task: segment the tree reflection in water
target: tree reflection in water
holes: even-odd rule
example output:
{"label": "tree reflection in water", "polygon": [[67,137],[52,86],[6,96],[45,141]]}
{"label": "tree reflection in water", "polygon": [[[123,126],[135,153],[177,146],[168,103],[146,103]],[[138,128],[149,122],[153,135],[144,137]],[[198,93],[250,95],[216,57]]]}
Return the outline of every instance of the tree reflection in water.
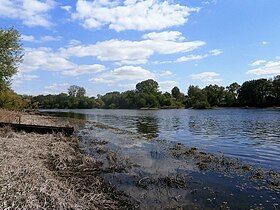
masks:
{"label": "tree reflection in water", "polygon": [[154,117],[140,117],[142,118],[138,118],[137,121],[136,125],[137,127],[137,132],[147,134],[152,136],[153,137],[158,137],[159,129],[159,123],[158,118]]}

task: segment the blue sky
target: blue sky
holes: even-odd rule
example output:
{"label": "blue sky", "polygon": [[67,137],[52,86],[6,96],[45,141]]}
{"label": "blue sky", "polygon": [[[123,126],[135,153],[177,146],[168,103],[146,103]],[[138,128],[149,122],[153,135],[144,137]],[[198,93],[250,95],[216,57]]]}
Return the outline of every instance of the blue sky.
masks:
{"label": "blue sky", "polygon": [[184,94],[190,84],[202,87],[211,84],[216,84],[226,86],[234,82],[242,83],[247,80],[259,78],[270,78],[280,73],[280,0],[187,0],[183,1],[177,0],[128,0],[124,1],[94,0],[61,1],[55,0],[0,0],[0,27],[5,28],[13,26],[20,31],[25,52],[24,61],[20,66],[18,74],[13,78],[12,89],[21,94],[29,94],[33,95],[66,92],[68,87],[73,84],[85,87],[89,96],[94,96],[111,91],[123,91],[135,88],[135,84],[146,79],[155,79],[159,83],[161,91],[169,91],[177,85]]}

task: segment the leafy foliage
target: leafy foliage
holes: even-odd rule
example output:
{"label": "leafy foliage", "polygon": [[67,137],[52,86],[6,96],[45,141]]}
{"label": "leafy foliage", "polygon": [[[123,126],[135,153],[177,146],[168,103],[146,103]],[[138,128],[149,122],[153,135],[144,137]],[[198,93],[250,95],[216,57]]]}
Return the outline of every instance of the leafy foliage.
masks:
{"label": "leafy foliage", "polygon": [[0,91],[4,91],[3,90],[8,88],[10,81],[11,77],[16,74],[17,70],[17,68],[22,59],[23,55],[23,49],[20,42],[20,36],[21,36],[19,32],[13,28],[10,28],[6,30],[0,29]]}

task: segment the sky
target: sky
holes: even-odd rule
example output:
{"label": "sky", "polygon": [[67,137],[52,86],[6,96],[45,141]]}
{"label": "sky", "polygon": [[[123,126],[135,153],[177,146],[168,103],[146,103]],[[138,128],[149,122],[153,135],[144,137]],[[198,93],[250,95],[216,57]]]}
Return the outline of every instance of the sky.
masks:
{"label": "sky", "polygon": [[280,73],[280,0],[127,0],[123,1],[101,0],[73,0],[69,1],[47,0],[0,0],[0,27],[5,29],[13,26],[22,34],[21,41],[24,48],[24,59],[12,81],[12,89],[21,94],[33,95],[44,94],[55,94],[66,92],[70,85],[77,85],[85,88],[89,97],[113,91],[122,91],[134,89],[138,82],[148,79],[153,79],[158,82],[161,91],[170,91],[174,86],[178,86],[182,92],[186,93],[189,85],[197,85],[201,87],[211,84],[226,86],[234,82],[241,84],[245,81],[260,78],[272,78]]}

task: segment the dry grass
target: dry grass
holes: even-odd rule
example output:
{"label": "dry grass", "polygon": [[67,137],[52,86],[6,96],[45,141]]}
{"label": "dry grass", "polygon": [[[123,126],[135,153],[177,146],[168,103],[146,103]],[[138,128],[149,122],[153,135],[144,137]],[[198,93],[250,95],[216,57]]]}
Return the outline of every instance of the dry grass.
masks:
{"label": "dry grass", "polygon": [[102,170],[99,162],[94,161],[92,158],[80,152],[78,145],[78,139],[74,137],[66,137],[61,134],[48,134],[42,135],[31,133],[18,133],[13,131],[9,128],[1,128],[0,134],[0,209],[124,209],[131,208],[133,205],[127,197],[117,192],[100,177]]}
{"label": "dry grass", "polygon": [[64,118],[59,118],[55,117],[38,115],[21,112],[12,111],[3,109],[0,109],[0,122],[13,123],[27,124],[34,125],[54,126],[60,126],[64,127],[71,126],[76,123],[81,123],[77,120],[70,119]]}
{"label": "dry grass", "polygon": [[15,123],[19,123],[19,121],[21,114],[18,112],[14,111],[10,111],[2,109],[0,109],[0,122]]}

